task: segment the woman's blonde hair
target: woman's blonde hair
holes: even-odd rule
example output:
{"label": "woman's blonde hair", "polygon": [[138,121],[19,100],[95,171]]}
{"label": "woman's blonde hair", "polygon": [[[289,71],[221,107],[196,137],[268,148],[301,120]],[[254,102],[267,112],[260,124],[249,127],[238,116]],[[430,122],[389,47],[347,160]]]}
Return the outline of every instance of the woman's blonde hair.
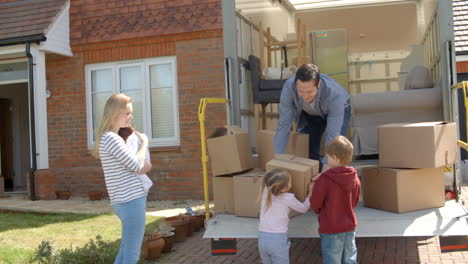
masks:
{"label": "woman's blonde hair", "polygon": [[119,114],[126,110],[127,105],[132,102],[132,99],[128,96],[122,93],[117,93],[109,97],[105,105],[103,115],[99,127],[95,132],[95,141],[94,148],[92,151],[92,155],[97,158],[99,158],[99,147],[102,135],[108,131],[112,130],[115,127],[117,120]]}
{"label": "woman's blonde hair", "polygon": [[353,146],[351,142],[345,137],[340,135],[336,137],[328,143],[325,147],[325,154],[329,155],[330,156],[335,156],[340,162],[342,166],[345,166],[351,163],[353,156]]}
{"label": "woman's blonde hair", "polygon": [[267,173],[263,178],[263,182],[262,182],[258,200],[261,203],[263,193],[265,186],[268,190],[264,211],[266,211],[271,207],[272,199],[272,195],[279,195],[289,184],[290,175],[289,172],[283,169],[279,169],[277,168]]}

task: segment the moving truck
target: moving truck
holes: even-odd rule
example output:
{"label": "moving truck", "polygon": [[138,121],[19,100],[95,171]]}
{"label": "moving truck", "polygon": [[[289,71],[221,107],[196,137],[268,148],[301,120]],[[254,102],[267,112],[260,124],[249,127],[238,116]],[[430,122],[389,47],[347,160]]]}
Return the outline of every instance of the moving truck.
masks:
{"label": "moving truck", "polygon": [[[435,86],[440,88],[439,98],[440,106],[437,113],[442,121],[458,123],[458,106],[456,92],[452,88],[456,81],[452,0],[430,0],[344,1],[349,4],[341,4],[337,1],[268,0],[260,1],[222,0],[226,87],[229,103],[228,119],[231,124],[239,125],[248,132],[254,147],[256,130],[262,128],[275,130],[278,115],[277,103],[262,107],[252,103],[252,86],[250,78],[253,74],[249,68],[249,56],[263,57],[264,67],[282,67],[295,64],[298,53],[293,47],[287,52],[282,48],[267,51],[259,46],[272,41],[287,43],[297,41],[297,30],[306,35],[305,61],[317,63],[322,73],[328,74],[341,82],[355,100],[361,95],[394,92],[398,93],[404,85],[409,71],[414,65],[421,64],[430,69]],[[397,214],[360,206],[356,207],[359,223],[356,236],[361,237],[409,236],[441,236],[468,235],[468,227],[464,207],[458,200],[460,189],[460,157],[458,153],[457,163],[447,169],[446,180],[457,195],[457,199],[447,201],[444,207]],[[204,238],[256,238],[258,233],[258,218],[240,217],[228,214],[215,214],[207,223]],[[305,214],[294,217],[290,220],[289,237],[298,238],[319,237],[317,216],[310,211]],[[378,164],[379,160],[361,149],[361,157],[368,158],[355,161],[352,165],[359,169]],[[389,101],[388,112],[401,108],[401,100]],[[413,104],[430,103],[416,97]],[[351,122],[351,130],[356,129],[357,124]],[[296,27],[299,19],[303,28]],[[267,121],[259,121],[263,115]],[[401,119],[406,117],[402,112]]]}

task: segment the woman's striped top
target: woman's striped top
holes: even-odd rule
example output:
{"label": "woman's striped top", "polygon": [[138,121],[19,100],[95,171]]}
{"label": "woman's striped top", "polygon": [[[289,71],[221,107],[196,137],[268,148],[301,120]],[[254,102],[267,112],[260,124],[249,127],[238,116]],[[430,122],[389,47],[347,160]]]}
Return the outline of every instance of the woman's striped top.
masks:
{"label": "woman's striped top", "polygon": [[99,154],[103,170],[108,193],[110,199],[111,205],[118,203],[124,203],[146,195],[141,181],[135,173],[143,169],[144,163],[136,154],[132,154],[122,138],[116,133],[108,131],[102,135],[99,150]]}

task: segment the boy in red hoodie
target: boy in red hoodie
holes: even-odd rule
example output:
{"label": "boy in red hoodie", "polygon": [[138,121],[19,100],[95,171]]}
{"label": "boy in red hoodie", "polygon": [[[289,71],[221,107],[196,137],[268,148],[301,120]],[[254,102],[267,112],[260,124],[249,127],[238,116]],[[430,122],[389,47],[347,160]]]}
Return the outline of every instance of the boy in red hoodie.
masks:
{"label": "boy in red hoodie", "polygon": [[355,243],[355,231],[357,224],[357,218],[354,209],[358,203],[359,199],[361,185],[355,168],[347,166],[352,161],[353,149],[352,143],[345,136],[338,136],[327,144],[325,149],[325,153],[328,157],[328,163],[330,168],[315,179],[315,183],[310,201],[311,208],[319,215],[319,231],[321,240],[323,264],[338,263],[357,263],[357,249]]}

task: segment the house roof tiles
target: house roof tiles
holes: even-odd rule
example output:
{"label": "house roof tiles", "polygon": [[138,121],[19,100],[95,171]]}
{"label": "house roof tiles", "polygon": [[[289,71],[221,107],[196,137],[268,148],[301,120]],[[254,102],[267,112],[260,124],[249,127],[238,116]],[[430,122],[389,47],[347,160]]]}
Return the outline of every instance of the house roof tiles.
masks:
{"label": "house roof tiles", "polygon": [[18,1],[3,3],[0,4],[0,40],[11,39],[30,36],[38,35],[47,33],[48,27],[54,20],[64,5],[67,0],[21,0],[23,1]]}

